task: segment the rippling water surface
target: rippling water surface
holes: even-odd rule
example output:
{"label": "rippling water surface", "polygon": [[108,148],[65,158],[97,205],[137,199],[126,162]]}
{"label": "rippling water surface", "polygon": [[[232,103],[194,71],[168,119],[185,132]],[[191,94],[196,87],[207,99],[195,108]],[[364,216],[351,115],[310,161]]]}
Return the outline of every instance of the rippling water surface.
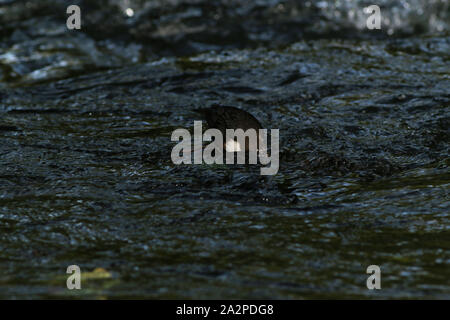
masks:
{"label": "rippling water surface", "polygon": [[[366,30],[365,1],[112,1],[43,1],[0,1],[0,298],[269,298],[282,299],[333,298],[450,298],[449,149],[450,63],[449,1],[378,1],[382,11],[382,30]],[[197,116],[191,110],[217,103],[237,106],[252,113],[267,128],[280,128],[280,169],[276,176],[261,176],[258,166],[196,165],[175,166],[171,160],[171,132],[176,128],[192,128]],[[84,276],[82,291],[66,290],[66,267],[79,264]],[[82,9],[82,30],[67,31],[65,8],[74,2]],[[366,268],[373,264],[381,266],[382,290],[368,291]]]}

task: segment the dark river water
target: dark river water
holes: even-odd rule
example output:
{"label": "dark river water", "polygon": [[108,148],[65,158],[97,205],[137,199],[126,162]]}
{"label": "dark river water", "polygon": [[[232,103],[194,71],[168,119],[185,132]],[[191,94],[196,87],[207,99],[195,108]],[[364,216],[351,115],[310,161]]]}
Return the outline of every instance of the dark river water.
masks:
{"label": "dark river water", "polygon": [[[20,1],[0,0],[0,298],[173,298],[204,299],[417,298],[450,299],[450,133],[450,5],[447,0],[379,1],[382,17],[381,30],[368,30],[363,8],[373,3],[365,1],[198,0]],[[171,134],[177,127],[192,130],[194,120],[200,120],[191,110],[216,104],[233,105],[251,113],[267,128],[280,129],[280,166],[277,175],[262,176],[258,165],[174,165],[171,159]],[[82,290],[67,290],[67,266],[78,265],[82,272]],[[81,7],[81,30],[68,30],[66,8],[73,3]],[[381,270],[381,290],[368,290],[366,268],[377,264]]]}

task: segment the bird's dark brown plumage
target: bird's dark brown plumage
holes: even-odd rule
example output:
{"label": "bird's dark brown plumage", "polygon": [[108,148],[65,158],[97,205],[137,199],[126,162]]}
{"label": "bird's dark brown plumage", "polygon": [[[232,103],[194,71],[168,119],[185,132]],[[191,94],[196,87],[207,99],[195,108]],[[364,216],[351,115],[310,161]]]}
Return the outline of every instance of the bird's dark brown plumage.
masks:
{"label": "bird's dark brown plumage", "polygon": [[245,131],[249,129],[253,129],[257,130],[262,129],[260,122],[253,116],[249,113],[236,107],[217,105],[209,108],[199,109],[195,109],[194,111],[202,115],[208,124],[209,128],[215,128],[221,131],[225,135],[227,129],[242,129]]}

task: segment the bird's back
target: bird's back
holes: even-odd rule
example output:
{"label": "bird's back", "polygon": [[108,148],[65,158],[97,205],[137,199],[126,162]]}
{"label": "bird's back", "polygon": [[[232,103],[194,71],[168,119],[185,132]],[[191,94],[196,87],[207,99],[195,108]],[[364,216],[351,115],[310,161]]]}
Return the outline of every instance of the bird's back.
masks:
{"label": "bird's back", "polygon": [[200,113],[204,118],[208,124],[209,128],[215,128],[219,130],[224,134],[226,129],[242,129],[245,131],[249,129],[253,129],[257,130],[262,128],[262,127],[258,120],[253,116],[249,113],[245,111],[235,107],[227,106],[213,106],[213,107],[201,109],[196,109],[193,111]]}

